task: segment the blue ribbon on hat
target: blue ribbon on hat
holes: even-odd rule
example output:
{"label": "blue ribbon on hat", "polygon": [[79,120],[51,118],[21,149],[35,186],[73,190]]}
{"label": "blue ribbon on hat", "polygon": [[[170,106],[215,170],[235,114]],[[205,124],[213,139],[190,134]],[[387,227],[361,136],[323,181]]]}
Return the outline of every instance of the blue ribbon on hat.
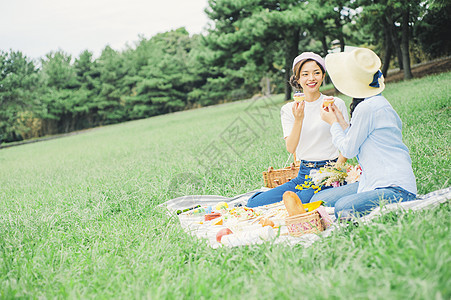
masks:
{"label": "blue ribbon on hat", "polygon": [[380,87],[379,82],[379,80],[377,80],[383,76],[383,75],[381,71],[379,70],[374,74],[373,79],[373,81],[368,85],[375,88],[379,88]]}

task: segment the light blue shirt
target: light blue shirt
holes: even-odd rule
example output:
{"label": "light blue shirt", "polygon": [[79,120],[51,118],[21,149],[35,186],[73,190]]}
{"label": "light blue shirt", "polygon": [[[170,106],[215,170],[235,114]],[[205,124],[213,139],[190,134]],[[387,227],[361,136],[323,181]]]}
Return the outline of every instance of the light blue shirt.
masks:
{"label": "light blue shirt", "polygon": [[337,122],[332,125],[330,130],[332,135],[332,140],[334,144],[340,151],[344,157],[349,158],[356,157],[362,169],[362,173],[359,184],[358,192],[363,192],[373,190],[380,187],[398,186],[416,195],[417,191],[415,178],[411,164],[411,160],[408,149],[402,141],[402,123],[399,117],[386,98],[381,95],[377,95],[365,99],[355,108],[351,121],[351,126],[344,131]]}

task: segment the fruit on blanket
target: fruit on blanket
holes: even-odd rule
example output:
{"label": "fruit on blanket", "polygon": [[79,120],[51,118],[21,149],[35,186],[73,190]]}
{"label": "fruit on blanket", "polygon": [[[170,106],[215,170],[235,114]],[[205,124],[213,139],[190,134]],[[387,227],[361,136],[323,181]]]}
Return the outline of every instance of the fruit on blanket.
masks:
{"label": "fruit on blanket", "polygon": [[234,234],[233,233],[229,228],[224,228],[222,229],[221,230],[217,232],[216,237],[217,242],[221,243],[221,240],[224,235]]}
{"label": "fruit on blanket", "polygon": [[205,221],[209,221],[213,219],[217,218],[221,216],[221,214],[217,212],[213,212],[215,213],[206,214],[204,218],[205,218]]}
{"label": "fruit on blanket", "polygon": [[305,210],[301,201],[297,194],[291,191],[286,191],[283,195],[283,201],[286,208],[289,216],[292,216],[300,214],[306,213],[306,210]]}
{"label": "fruit on blanket", "polygon": [[223,219],[221,218],[217,218],[216,220],[211,223],[214,225],[223,225]]}
{"label": "fruit on blanket", "polygon": [[228,206],[229,205],[225,202],[220,202],[216,205],[215,209],[219,211],[220,210],[227,210]]}
{"label": "fruit on blanket", "polygon": [[261,220],[260,218],[259,224],[263,225],[262,226],[262,227],[269,226],[273,227],[274,229],[275,225],[274,222],[271,220],[267,218],[262,218]]}
{"label": "fruit on blanket", "polygon": [[327,107],[333,103],[334,103],[334,97],[330,96],[326,96],[323,101],[322,106],[323,108]]}
{"label": "fruit on blanket", "polygon": [[301,102],[301,101],[305,100],[305,94],[303,93],[297,92],[293,95],[293,99],[297,102]]}

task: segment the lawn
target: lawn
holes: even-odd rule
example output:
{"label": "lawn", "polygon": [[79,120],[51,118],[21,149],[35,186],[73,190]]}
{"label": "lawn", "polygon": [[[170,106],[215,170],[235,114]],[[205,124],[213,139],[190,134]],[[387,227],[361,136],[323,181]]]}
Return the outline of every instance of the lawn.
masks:
{"label": "lawn", "polygon": [[[263,185],[261,172],[270,166],[282,167],[289,158],[284,146],[279,111],[283,101],[282,95],[243,101],[176,113],[90,130],[83,134],[9,148],[0,149],[0,298],[68,298],[235,299],[239,298],[258,299],[382,299],[451,299],[451,233],[450,228],[451,206],[448,202],[430,210],[401,214],[391,213],[381,217],[372,224],[344,228],[306,248],[267,244],[247,247],[211,249],[206,243],[184,233],[174,216],[170,216],[156,205],[178,196],[192,194],[210,194],[232,196],[259,188]],[[450,124],[451,97],[450,93],[451,72],[389,85],[383,93],[402,118],[404,141],[410,149],[420,195],[450,186],[451,131]]]}

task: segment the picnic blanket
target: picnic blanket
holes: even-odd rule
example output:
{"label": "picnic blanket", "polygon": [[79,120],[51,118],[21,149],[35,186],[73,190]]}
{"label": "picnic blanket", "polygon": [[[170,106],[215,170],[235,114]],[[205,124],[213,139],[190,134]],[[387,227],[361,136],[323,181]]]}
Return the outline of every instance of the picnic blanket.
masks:
{"label": "picnic blanket", "polygon": [[[231,247],[247,245],[258,244],[268,241],[275,243],[284,243],[290,245],[295,245],[300,244],[305,247],[309,247],[316,241],[323,237],[327,237],[339,226],[338,222],[335,222],[334,209],[329,207],[323,208],[322,214],[326,213],[332,225],[318,234],[308,233],[299,237],[295,237],[288,234],[288,229],[282,220],[276,228],[269,226],[263,226],[256,222],[256,218],[245,220],[227,220],[223,224],[217,225],[215,219],[208,221],[204,221],[204,215],[198,215],[191,213],[193,210],[177,214],[178,210],[184,210],[198,206],[205,207],[210,206],[214,207],[221,202],[226,202],[230,208],[235,207],[245,206],[249,198],[256,192],[269,190],[264,187],[259,189],[235,196],[230,198],[216,195],[192,195],[175,198],[159,205],[161,207],[165,207],[169,213],[177,216],[183,229],[188,233],[201,238],[205,238],[210,246],[214,248],[225,246]],[[387,204],[376,208],[369,214],[360,218],[361,222],[366,223],[378,216],[389,211],[401,210],[405,211],[410,210],[415,211],[434,207],[451,199],[451,185],[450,187],[419,196],[414,200],[406,202]],[[283,201],[269,206],[254,209],[263,217],[270,212],[272,216],[277,209],[283,210]],[[217,232],[225,227],[230,228],[233,234],[222,237],[221,243],[217,242],[216,237]],[[323,218],[327,216],[322,215]]]}

